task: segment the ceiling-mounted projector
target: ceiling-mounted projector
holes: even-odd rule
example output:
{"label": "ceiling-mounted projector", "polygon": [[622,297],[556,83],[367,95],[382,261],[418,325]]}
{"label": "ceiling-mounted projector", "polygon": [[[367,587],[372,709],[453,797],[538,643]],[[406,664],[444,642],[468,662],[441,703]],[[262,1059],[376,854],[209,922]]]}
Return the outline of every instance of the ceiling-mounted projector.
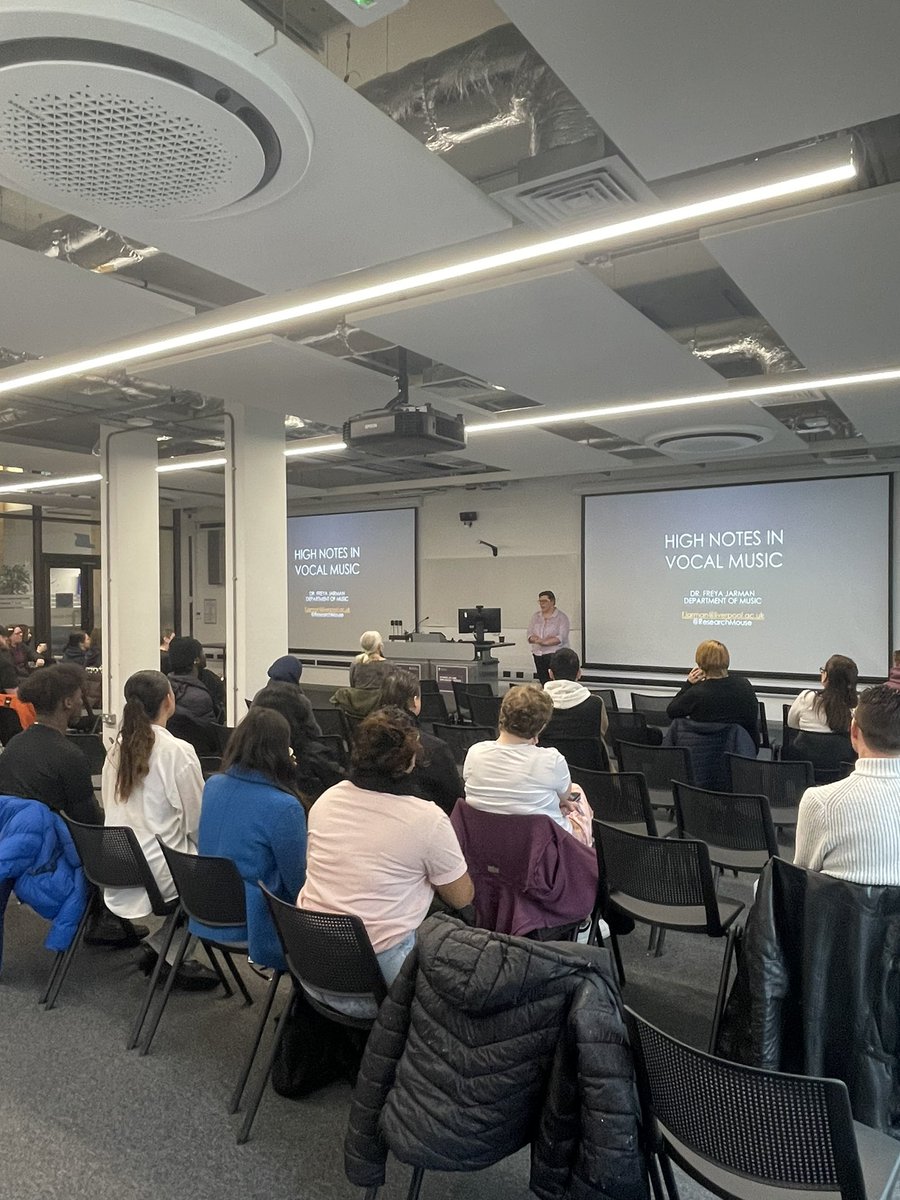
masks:
{"label": "ceiling-mounted projector", "polygon": [[463,415],[451,416],[437,412],[427,405],[398,405],[352,417],[343,425],[343,439],[350,447],[367,453],[390,457],[413,457],[434,453],[461,450],[467,446]]}
{"label": "ceiling-mounted projector", "polygon": [[329,5],[348,20],[358,26],[367,26],[408,4],[408,0],[328,0]]}

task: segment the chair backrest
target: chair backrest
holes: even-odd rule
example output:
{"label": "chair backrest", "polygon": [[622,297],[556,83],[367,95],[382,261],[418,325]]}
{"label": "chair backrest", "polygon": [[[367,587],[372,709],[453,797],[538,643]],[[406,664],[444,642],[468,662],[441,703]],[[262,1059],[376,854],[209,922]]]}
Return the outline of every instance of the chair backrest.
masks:
{"label": "chair backrest", "polygon": [[571,767],[571,776],[573,784],[581,788],[596,819],[609,824],[631,825],[643,823],[649,836],[657,836],[657,828],[644,777],[640,774],[614,773]]}
{"label": "chair backrest", "polygon": [[451,683],[458,717],[462,721],[471,722],[473,718],[470,709],[468,697],[470,693],[480,695],[493,695],[493,689],[490,684],[484,684],[470,683],[453,680]]}
{"label": "chair backrest", "polygon": [[244,883],[234,862],[229,858],[193,854],[176,851],[165,845],[161,838],[157,837],[160,846],[179,894],[181,904],[189,916],[203,924],[215,927],[241,926],[246,924],[246,908]]}
{"label": "chair backrest", "polygon": [[361,715],[348,713],[346,710],[340,708],[339,713],[343,729],[343,734],[348,747],[352,747],[357,729],[365,718]]}
{"label": "chair backrest", "polygon": [[423,691],[421,693],[421,701],[420,720],[431,723],[438,722],[446,723],[450,720],[445,700],[442,694],[437,691]]}
{"label": "chair backrest", "polygon": [[426,678],[419,681],[420,687],[420,692],[423,696],[426,694],[440,694],[440,689],[437,679]]}
{"label": "chair backrest", "polygon": [[328,750],[341,766],[345,768],[349,765],[349,756],[343,736],[336,734],[327,734],[323,733],[320,737],[316,739],[318,743]]}
{"label": "chair backrest", "polygon": [[555,748],[563,755],[571,769],[577,767],[593,771],[607,771],[609,767],[609,758],[605,745],[600,737],[570,737],[553,734],[545,730],[541,735],[539,741],[540,746]]}
{"label": "chair backrest", "polygon": [[[673,785],[677,825],[680,836],[698,839],[706,843],[710,851],[711,862],[718,864],[719,860],[714,848],[743,852],[759,852],[767,858],[778,856],[778,846],[767,799],[764,795],[746,795],[701,789],[676,781]],[[761,859],[759,869],[765,864]]]}
{"label": "chair backrest", "polygon": [[313,709],[313,715],[321,730],[325,734],[344,738],[344,727],[341,717],[341,710],[331,707],[326,708],[317,708]]}
{"label": "chair backrest", "polygon": [[219,754],[223,754],[226,746],[231,735],[234,731],[234,727],[213,723],[210,727],[217,744]]}
{"label": "chair backrest", "polygon": [[22,725],[18,713],[12,707],[0,707],[0,743],[4,746],[8,743],[11,738],[22,731]]}
{"label": "chair backrest", "polygon": [[632,712],[644,714],[648,724],[660,728],[665,728],[670,724],[672,719],[667,714],[668,705],[673,698],[675,693],[662,696],[635,693],[631,693]]}
{"label": "chair backrest", "polygon": [[85,875],[91,883],[100,888],[142,888],[146,890],[152,913],[165,916],[169,908],[164,901],[155,878],[147,862],[134,831],[128,827],[91,825],[74,821],[62,813],[82,863]]}
{"label": "chair backrest", "polygon": [[[759,1182],[772,1184],[771,1196],[777,1195],[779,1187],[833,1192],[847,1200],[867,1200],[847,1088],[842,1081],[766,1071],[719,1059],[676,1040],[628,1009],[626,1013],[642,1101],[677,1163],[687,1165],[666,1134],[692,1152],[688,1172],[702,1183],[717,1179],[716,1195],[743,1195],[738,1182],[735,1192],[728,1191],[728,1181],[716,1175],[716,1166],[754,1184],[759,1195]],[[703,1175],[703,1159],[710,1164],[710,1176]]]}
{"label": "chair backrest", "polygon": [[499,714],[502,701],[500,697],[492,694],[479,694],[468,689],[468,700],[472,721],[475,725],[486,726],[497,730],[499,723]]}
{"label": "chair backrest", "polygon": [[738,755],[728,754],[727,758],[733,792],[745,794],[761,794],[766,796],[772,809],[796,808],[805,790],[815,783],[813,765],[806,761],[780,761],[753,759]]}
{"label": "chair backrest", "polygon": [[496,730],[485,726],[469,725],[454,725],[434,723],[432,727],[432,732],[449,746],[456,762],[461,766],[464,761],[469,748],[478,742],[496,740]]}
{"label": "chair backrest", "polygon": [[782,749],[789,747],[800,731],[788,725],[788,714],[792,705],[786,703],[782,705]]}
{"label": "chair backrest", "polygon": [[100,736],[89,733],[67,733],[67,740],[84,754],[88,761],[90,771],[92,775],[98,775],[102,772],[106,757],[106,749]]}
{"label": "chair backrest", "polygon": [[622,772],[639,772],[644,775],[648,788],[671,791],[672,781],[694,782],[690,751],[686,747],[674,746],[656,746],[621,739],[618,743],[618,762]]}
{"label": "chair backrest", "polygon": [[768,725],[766,709],[764,702],[759,701],[759,723],[760,743],[763,748],[771,749],[770,735]]}
{"label": "chair backrest", "polygon": [[218,772],[221,768],[222,758],[218,755],[202,755],[198,756],[204,780],[208,779],[212,775]]}
{"label": "chair backrest", "polygon": [[267,901],[291,973],[301,984],[305,982],[317,988],[354,996],[371,994],[379,1004],[386,994],[386,986],[364,925],[360,918],[351,915],[323,913],[303,910],[276,897],[261,882],[260,887]]}
{"label": "chair backrest", "polygon": [[710,936],[721,936],[722,930],[707,846],[700,840],[666,839],[631,832],[594,820],[593,826],[600,871],[609,893],[620,892],[625,897],[671,908],[704,908],[706,915],[706,929]]}
{"label": "chair backrest", "polygon": [[607,712],[618,711],[618,704],[616,694],[614,689],[599,688],[589,687],[591,693],[598,696],[603,702]]}
{"label": "chair backrest", "polygon": [[659,744],[660,738],[658,729],[649,730],[646,719],[643,714],[630,712],[608,711],[608,728],[607,735],[615,754],[618,741],[624,739],[634,742]]}
{"label": "chair backrest", "polygon": [[194,747],[198,755],[215,755],[220,753],[219,741],[210,723],[204,724],[183,713],[174,713],[169,719],[167,726],[168,731],[175,737],[187,742]]}

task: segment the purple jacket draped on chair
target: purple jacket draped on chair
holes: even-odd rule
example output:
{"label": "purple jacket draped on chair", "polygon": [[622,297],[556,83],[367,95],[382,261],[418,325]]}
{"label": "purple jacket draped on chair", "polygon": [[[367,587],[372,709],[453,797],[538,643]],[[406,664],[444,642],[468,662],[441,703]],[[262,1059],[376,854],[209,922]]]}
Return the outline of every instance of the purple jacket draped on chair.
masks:
{"label": "purple jacket draped on chair", "polygon": [[451,818],[475,886],[476,924],[493,931],[521,936],[538,929],[553,928],[580,921],[591,913],[596,899],[598,871],[595,853],[577,841],[575,837],[545,815],[511,815],[483,812],[461,800],[456,804]]}

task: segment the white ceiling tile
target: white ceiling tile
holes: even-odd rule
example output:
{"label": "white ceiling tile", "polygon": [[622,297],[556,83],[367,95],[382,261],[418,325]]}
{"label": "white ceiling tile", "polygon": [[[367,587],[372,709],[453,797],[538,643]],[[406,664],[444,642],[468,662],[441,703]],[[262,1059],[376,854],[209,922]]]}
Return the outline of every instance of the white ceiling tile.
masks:
{"label": "white ceiling tile", "polygon": [[652,180],[849,127],[900,112],[900,76],[896,64],[900,30],[900,5],[882,0],[756,0],[752,3],[692,0],[565,0],[563,18],[560,5],[541,0],[498,0],[504,10],[642,174]]}

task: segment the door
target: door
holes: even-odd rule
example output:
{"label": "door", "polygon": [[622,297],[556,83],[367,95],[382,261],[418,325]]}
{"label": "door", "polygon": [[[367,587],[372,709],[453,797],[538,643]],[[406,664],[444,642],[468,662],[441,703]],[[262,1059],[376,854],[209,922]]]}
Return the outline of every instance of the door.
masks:
{"label": "door", "polygon": [[100,559],[90,556],[44,555],[43,559],[44,587],[44,612],[41,616],[39,631],[43,637],[48,630],[51,654],[57,658],[62,654],[71,633],[82,629],[89,632],[99,627]]}

